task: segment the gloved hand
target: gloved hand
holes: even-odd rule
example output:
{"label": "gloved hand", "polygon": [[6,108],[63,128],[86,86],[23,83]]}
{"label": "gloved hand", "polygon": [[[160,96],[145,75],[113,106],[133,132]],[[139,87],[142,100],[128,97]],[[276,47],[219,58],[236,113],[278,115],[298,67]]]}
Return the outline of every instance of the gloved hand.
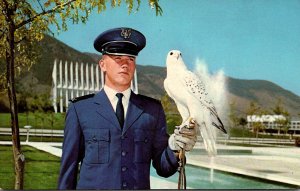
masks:
{"label": "gloved hand", "polygon": [[190,119],[189,121],[188,119],[188,124],[184,124],[180,126],[176,126],[176,127],[173,134],[169,137],[168,144],[169,142],[169,147],[174,151],[178,151],[181,149],[185,149],[185,151],[189,151],[192,150],[197,140],[197,124],[194,119]]}

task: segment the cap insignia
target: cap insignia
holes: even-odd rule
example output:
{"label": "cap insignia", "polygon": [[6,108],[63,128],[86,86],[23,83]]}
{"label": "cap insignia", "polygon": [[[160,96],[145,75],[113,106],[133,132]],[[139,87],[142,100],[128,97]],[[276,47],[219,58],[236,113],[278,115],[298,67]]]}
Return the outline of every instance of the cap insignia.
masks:
{"label": "cap insignia", "polygon": [[122,29],[121,34],[121,36],[125,39],[126,39],[130,38],[131,34],[131,29]]}

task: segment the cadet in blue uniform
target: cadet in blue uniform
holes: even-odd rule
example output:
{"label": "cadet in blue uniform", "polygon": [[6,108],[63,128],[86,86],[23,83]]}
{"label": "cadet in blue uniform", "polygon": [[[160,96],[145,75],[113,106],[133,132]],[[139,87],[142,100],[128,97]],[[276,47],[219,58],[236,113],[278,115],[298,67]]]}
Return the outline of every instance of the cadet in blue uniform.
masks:
{"label": "cadet in blue uniform", "polygon": [[166,132],[166,122],[164,112],[160,102],[151,98],[133,93],[130,88],[136,65],[135,59],[138,54],[146,45],[146,40],[143,34],[131,28],[116,28],[104,32],[97,37],[94,43],[95,49],[102,53],[102,57],[99,63],[100,68],[105,74],[105,86],[96,94],[89,95],[73,99],[70,104],[67,113],[64,134],[64,138],[58,187],[60,189],[150,189],[150,166],[151,162],[158,175],[164,177],[168,177],[172,175],[177,171],[178,165],[178,157],[177,150],[183,147],[187,150],[191,150],[196,142],[196,134],[194,130],[189,130],[189,132],[170,137]]}

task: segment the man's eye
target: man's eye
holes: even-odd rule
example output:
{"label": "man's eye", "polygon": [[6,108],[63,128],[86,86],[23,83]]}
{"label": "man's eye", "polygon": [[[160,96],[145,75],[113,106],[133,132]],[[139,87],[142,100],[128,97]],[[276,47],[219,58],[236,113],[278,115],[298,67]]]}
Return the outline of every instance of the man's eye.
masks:
{"label": "man's eye", "polygon": [[121,59],[121,57],[115,57],[114,59],[118,61],[122,60]]}

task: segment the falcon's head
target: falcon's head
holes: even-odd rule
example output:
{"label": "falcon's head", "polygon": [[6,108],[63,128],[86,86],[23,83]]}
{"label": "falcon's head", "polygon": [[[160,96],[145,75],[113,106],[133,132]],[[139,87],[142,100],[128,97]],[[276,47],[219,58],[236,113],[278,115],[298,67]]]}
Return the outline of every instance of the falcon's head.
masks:
{"label": "falcon's head", "polygon": [[186,67],[182,58],[182,55],[180,51],[178,50],[172,50],[168,53],[167,57],[166,62],[167,67],[177,67],[186,69]]}

